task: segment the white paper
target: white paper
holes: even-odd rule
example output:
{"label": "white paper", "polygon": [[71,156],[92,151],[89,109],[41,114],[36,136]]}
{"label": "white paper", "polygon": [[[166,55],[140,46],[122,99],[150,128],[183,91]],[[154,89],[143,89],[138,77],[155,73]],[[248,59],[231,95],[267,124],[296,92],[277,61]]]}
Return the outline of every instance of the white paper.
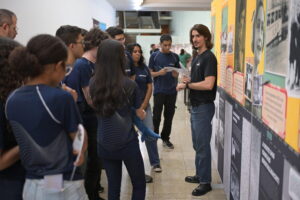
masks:
{"label": "white paper", "polygon": [[44,188],[49,189],[60,191],[63,189],[63,176],[62,174],[58,174],[56,175],[52,175],[44,176]]}

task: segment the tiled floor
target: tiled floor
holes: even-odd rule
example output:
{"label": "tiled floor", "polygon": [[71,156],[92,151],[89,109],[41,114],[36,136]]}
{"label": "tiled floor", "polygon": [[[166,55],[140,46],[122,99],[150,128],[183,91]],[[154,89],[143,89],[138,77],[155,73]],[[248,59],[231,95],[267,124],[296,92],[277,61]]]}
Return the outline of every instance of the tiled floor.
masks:
{"label": "tiled floor", "polygon": [[[158,173],[153,172],[149,163],[148,155],[144,143],[140,144],[142,153],[144,158],[145,168],[146,173],[152,176],[154,180],[153,183],[147,184],[146,200],[191,200],[195,199],[208,200],[226,200],[225,194],[218,174],[216,169],[213,164],[212,177],[213,179],[212,184],[213,190],[207,194],[201,197],[194,197],[190,194],[197,184],[191,184],[184,181],[185,176],[195,174],[194,159],[194,151],[192,147],[190,128],[189,115],[183,103],[183,98],[181,93],[179,93],[177,103],[177,109],[174,117],[171,137],[171,141],[175,147],[174,151],[163,148],[161,140],[159,140],[158,145],[161,160],[162,172]],[[121,200],[131,200],[131,192],[132,188],[130,180],[125,167],[123,165],[123,171],[121,195]],[[103,173],[102,184],[105,188],[105,192],[101,196],[107,199],[107,183],[105,173]]]}

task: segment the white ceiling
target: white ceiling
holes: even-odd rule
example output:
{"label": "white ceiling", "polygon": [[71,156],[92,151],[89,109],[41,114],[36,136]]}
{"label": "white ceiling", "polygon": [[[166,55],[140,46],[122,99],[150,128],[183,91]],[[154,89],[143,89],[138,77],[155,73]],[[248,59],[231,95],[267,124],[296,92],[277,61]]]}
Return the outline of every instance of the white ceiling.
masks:
{"label": "white ceiling", "polygon": [[212,0],[144,0],[144,2],[140,8],[137,8],[137,2],[140,0],[107,0],[116,10],[121,11],[139,10],[158,11],[167,11],[180,10],[184,11],[201,10],[210,10],[210,5]]}

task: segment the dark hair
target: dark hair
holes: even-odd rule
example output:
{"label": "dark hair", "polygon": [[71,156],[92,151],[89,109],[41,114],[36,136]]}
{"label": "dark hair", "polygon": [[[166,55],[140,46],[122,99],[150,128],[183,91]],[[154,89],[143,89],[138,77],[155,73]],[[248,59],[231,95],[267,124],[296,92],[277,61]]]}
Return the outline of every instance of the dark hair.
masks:
{"label": "dark hair", "polygon": [[102,31],[98,28],[93,28],[85,35],[84,42],[84,51],[88,51],[94,48],[94,47],[98,47],[102,41],[109,38],[108,34]]}
{"label": "dark hair", "polygon": [[18,47],[13,50],[9,57],[9,62],[12,67],[23,77],[27,78],[28,77],[33,78],[38,76],[44,72],[44,65],[57,63],[60,61],[65,61],[67,57],[67,48],[65,44],[58,38],[50,35],[45,34],[41,34],[31,38],[26,47]]}
{"label": "dark hair", "polygon": [[124,34],[124,32],[122,28],[114,26],[110,27],[107,29],[106,30],[107,33],[113,38],[115,38],[116,35]]}
{"label": "dark hair", "polygon": [[[206,26],[202,24],[196,24],[191,28],[190,33],[190,40],[191,44],[193,44],[192,37],[192,31],[196,31],[205,38],[206,38],[206,46],[208,49],[212,49],[213,48],[213,44],[211,40],[211,34],[207,26]],[[193,48],[195,48],[194,45]]]}
{"label": "dark hair", "polygon": [[71,43],[75,43],[80,34],[82,34],[82,29],[76,26],[64,25],[59,28],[58,28],[56,32],[56,36],[59,37],[68,47]]}
{"label": "dark hair", "polygon": [[95,66],[95,75],[91,78],[90,92],[93,104],[97,113],[101,116],[108,117],[114,114],[115,110],[124,105],[125,100],[125,96],[123,90],[123,81],[126,76],[125,73],[125,57],[124,48],[122,44],[117,41],[111,39],[107,39],[102,42],[99,47],[97,54],[97,60]]}
{"label": "dark hair", "polygon": [[160,43],[163,43],[165,41],[172,41],[172,37],[170,35],[166,34],[162,35],[161,35],[160,39]]}
{"label": "dark hair", "polygon": [[180,55],[184,55],[185,51],[186,50],[182,49],[180,51]]}
{"label": "dark hair", "polygon": [[156,44],[151,44],[151,46],[150,47],[156,46],[154,45]]}
{"label": "dark hair", "polygon": [[10,67],[8,60],[10,53],[17,47],[21,46],[19,43],[13,40],[8,38],[0,37],[0,99],[3,104],[5,104],[7,98],[10,93],[15,89],[21,86],[22,82],[22,78]]}
{"label": "dark hair", "polygon": [[81,34],[84,38],[85,36],[88,32],[86,29],[82,28],[81,29]]}
{"label": "dark hair", "polygon": [[136,46],[140,48],[141,52],[141,56],[139,62],[138,60],[138,65],[141,66],[145,65],[144,64],[144,60],[143,53],[141,46],[137,43],[132,43],[130,44],[127,45],[127,50],[132,56],[133,51]]}
{"label": "dark hair", "polygon": [[5,23],[12,24],[12,17],[15,16],[16,16],[12,11],[5,9],[0,9],[0,26],[1,26]]}

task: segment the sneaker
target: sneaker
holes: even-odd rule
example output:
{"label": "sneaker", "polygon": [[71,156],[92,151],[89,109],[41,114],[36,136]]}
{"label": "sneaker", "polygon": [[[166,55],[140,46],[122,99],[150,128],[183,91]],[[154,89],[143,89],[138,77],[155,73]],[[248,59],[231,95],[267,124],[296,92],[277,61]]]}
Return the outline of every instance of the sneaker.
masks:
{"label": "sneaker", "polygon": [[156,173],[162,172],[162,169],[160,165],[158,164],[159,165],[155,165],[152,167],[153,171],[158,172]]}
{"label": "sneaker", "polygon": [[153,182],[153,178],[150,176],[146,174],[145,173],[145,177],[146,183],[152,183]]}
{"label": "sneaker", "polygon": [[199,179],[196,175],[194,176],[189,176],[185,177],[185,182],[192,183],[200,183]]}
{"label": "sneaker", "polygon": [[170,149],[174,149],[174,145],[168,140],[164,140],[166,141],[163,141],[163,146]]}
{"label": "sneaker", "polygon": [[210,191],[212,190],[210,183],[206,184],[201,184],[196,188],[192,191],[192,195],[195,196],[200,196],[204,195]]}

